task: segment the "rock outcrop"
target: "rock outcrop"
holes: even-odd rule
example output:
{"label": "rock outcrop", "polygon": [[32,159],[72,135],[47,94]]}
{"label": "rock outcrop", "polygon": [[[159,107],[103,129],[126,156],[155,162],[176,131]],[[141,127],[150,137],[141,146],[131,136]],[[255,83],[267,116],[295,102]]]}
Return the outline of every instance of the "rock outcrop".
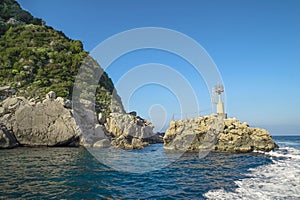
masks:
{"label": "rock outcrop", "polygon": [[56,97],[55,92],[49,92],[44,100],[34,99],[29,100],[23,97],[9,97],[0,102],[0,122],[1,126],[0,137],[0,148],[11,148],[19,145],[22,146],[79,146],[103,148],[139,149],[159,139],[153,133],[153,127],[150,122],[132,114],[126,114],[122,108],[115,108],[118,112],[111,113],[107,118],[103,113],[96,114],[93,110],[93,103],[85,99],[80,99],[80,103],[73,110],[71,100],[65,100],[60,97]]}
{"label": "rock outcrop", "polygon": [[153,132],[153,126],[150,122],[132,114],[120,113],[111,113],[105,125],[107,131],[111,133],[112,137],[112,142],[111,144],[117,147],[124,149],[133,149],[142,148],[150,143],[143,141],[146,139],[154,135]]}
{"label": "rock outcrop", "polygon": [[246,122],[242,123],[238,120],[234,118],[229,119],[224,119],[224,131],[220,134],[218,138],[218,142],[215,147],[215,150],[219,151],[238,152],[250,152],[254,150],[265,151],[270,151],[277,147],[278,147],[273,140],[270,134],[267,130],[259,128],[254,128],[250,127]]}
{"label": "rock outcrop", "polygon": [[0,103],[0,122],[5,126],[7,130],[15,136],[17,142],[22,146],[78,146],[79,138],[81,133],[72,115],[71,110],[65,108],[59,99],[54,99],[53,95],[52,97],[40,102],[29,101],[22,97],[12,97],[6,99]]}
{"label": "rock outcrop", "polygon": [[251,128],[246,122],[242,123],[235,118],[225,119],[215,115],[211,115],[197,118],[173,121],[171,123],[164,136],[164,149],[192,151],[206,149],[221,152],[230,152],[237,153],[250,152],[254,150],[267,151],[273,150],[277,146],[270,135],[268,131],[258,128]]}

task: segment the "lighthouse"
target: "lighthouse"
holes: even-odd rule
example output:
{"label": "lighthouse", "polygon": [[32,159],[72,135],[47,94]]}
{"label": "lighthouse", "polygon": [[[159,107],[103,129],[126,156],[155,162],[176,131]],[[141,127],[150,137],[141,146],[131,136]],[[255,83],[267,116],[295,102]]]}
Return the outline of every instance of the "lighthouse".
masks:
{"label": "lighthouse", "polygon": [[224,102],[222,100],[222,94],[224,91],[224,87],[219,82],[218,85],[213,88],[212,95],[212,103],[215,104],[216,104],[216,113],[219,115],[223,115],[225,119],[226,117],[227,119],[227,115],[224,110]]}

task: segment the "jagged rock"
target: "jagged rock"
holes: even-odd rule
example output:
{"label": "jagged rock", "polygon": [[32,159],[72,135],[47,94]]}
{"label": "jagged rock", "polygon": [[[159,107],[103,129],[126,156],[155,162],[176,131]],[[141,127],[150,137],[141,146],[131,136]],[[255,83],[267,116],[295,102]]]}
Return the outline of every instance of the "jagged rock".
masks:
{"label": "jagged rock", "polygon": [[204,148],[209,148],[214,151],[239,153],[246,152],[250,152],[254,150],[267,151],[273,150],[277,146],[273,140],[268,131],[258,128],[250,128],[246,122],[242,123],[235,118],[227,119],[218,119],[213,115],[196,118],[183,120],[171,121],[169,128],[168,128],[164,137],[164,146],[166,149],[185,150],[200,150]]}
{"label": "jagged rock", "polygon": [[15,137],[12,132],[8,131],[6,127],[4,125],[0,125],[0,148],[12,148],[18,146],[18,143]]}
{"label": "jagged rock", "polygon": [[153,132],[153,128],[154,128],[150,122],[139,117],[136,117],[130,114],[120,113],[111,113],[109,119],[108,117],[107,122],[105,125],[107,131],[111,133],[114,138],[115,138],[112,144],[120,148],[130,149],[135,148],[140,148],[140,145],[136,143],[132,145],[132,141],[136,142],[136,140],[132,140],[132,138],[136,138],[141,140],[142,141],[144,146],[149,144],[143,140],[146,139],[154,135]]}
{"label": "jagged rock", "polygon": [[[75,106],[74,110],[67,109],[63,98],[59,97],[55,98],[55,93],[49,92],[46,99],[41,102],[37,99],[32,99],[28,100],[23,97],[8,98],[0,103],[0,122],[6,126],[8,131],[14,135],[18,143],[22,146],[60,146],[79,145],[87,147],[106,147],[108,143],[112,146],[124,149],[138,149],[143,147],[154,141],[153,127],[151,122],[129,114],[121,113],[111,113],[110,117],[106,119],[103,114],[99,114],[99,119],[97,119],[96,114],[91,108],[92,102],[85,100],[80,101],[81,106]],[[152,137],[151,142],[146,139]]]}

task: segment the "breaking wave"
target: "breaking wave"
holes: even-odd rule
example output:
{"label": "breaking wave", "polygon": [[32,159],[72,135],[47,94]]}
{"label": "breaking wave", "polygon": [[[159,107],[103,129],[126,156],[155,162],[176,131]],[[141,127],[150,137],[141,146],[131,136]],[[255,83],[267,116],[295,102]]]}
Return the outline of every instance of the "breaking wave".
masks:
{"label": "breaking wave", "polygon": [[226,191],[225,189],[211,190],[207,192],[204,196],[209,199],[278,199],[300,199],[300,150],[295,148],[287,147],[282,147],[275,151],[267,152],[256,152],[270,157],[273,163],[266,165],[260,166],[256,168],[251,168],[247,174],[247,178],[242,179],[234,182],[236,184],[237,188],[232,191]]}

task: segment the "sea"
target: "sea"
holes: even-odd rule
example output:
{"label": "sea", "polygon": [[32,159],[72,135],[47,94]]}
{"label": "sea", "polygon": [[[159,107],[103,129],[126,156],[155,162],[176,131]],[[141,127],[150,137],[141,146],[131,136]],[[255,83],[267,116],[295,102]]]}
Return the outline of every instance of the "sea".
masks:
{"label": "sea", "polygon": [[[273,138],[280,147],[269,153],[259,152],[240,154],[218,153],[210,153],[205,157],[199,157],[199,153],[186,153],[166,165],[143,172],[128,171],[112,167],[98,159],[88,150],[84,148],[19,148],[4,150],[0,150],[0,199],[231,199],[253,199],[258,200],[279,199],[300,200],[300,136],[274,136]],[[155,157],[149,156],[147,161],[155,164],[157,160],[164,161],[166,155],[162,144],[153,144],[141,150],[134,150],[135,155],[155,154]],[[127,157],[118,156],[119,162],[124,162],[131,166],[135,166],[134,160]]]}

